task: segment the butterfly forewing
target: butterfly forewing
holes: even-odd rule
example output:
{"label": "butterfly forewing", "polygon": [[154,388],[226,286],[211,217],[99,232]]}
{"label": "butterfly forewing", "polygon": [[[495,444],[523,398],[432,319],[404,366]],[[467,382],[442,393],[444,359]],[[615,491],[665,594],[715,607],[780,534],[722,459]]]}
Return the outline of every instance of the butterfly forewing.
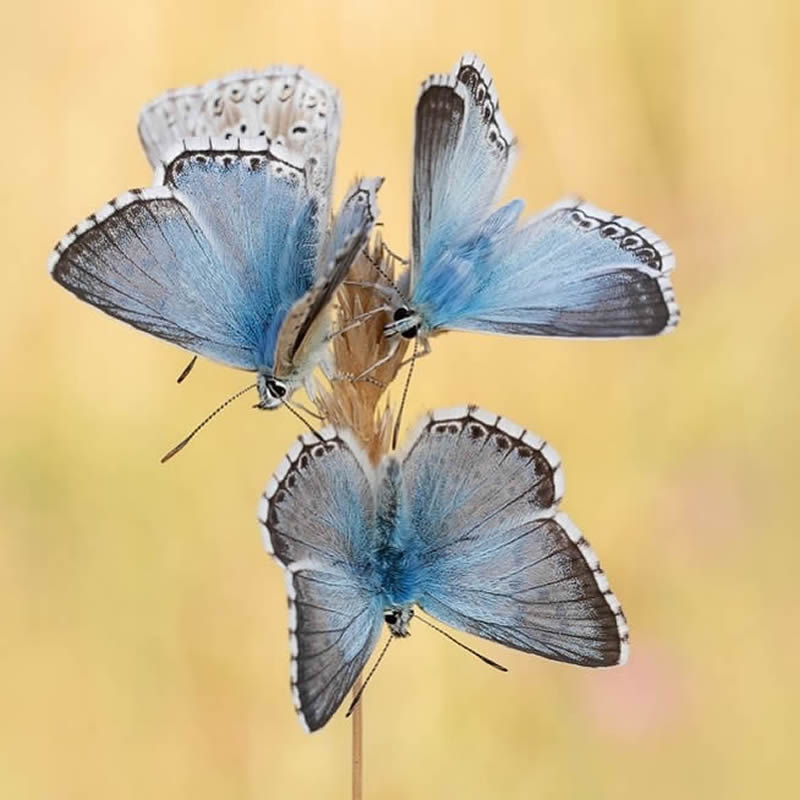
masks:
{"label": "butterfly forewing", "polygon": [[183,143],[163,169],[163,182],[175,188],[208,230],[217,248],[224,256],[227,269],[226,281],[239,284],[254,306],[263,305],[264,300],[280,305],[293,301],[310,288],[315,277],[317,255],[322,237],[319,200],[309,191],[302,168],[288,160],[285,152],[270,146],[265,139],[238,141],[192,139]]}
{"label": "butterfly forewing", "polygon": [[61,240],[52,253],[49,264],[53,278],[78,297],[103,311],[136,327],[194,352],[236,367],[255,369],[258,363],[257,344],[241,321],[231,301],[234,289],[225,285],[226,266],[212,240],[179,194],[168,186],[124,193],[77,226]]}
{"label": "butterfly forewing", "polygon": [[228,143],[218,140],[190,140],[181,144],[156,176],[165,186],[129,193],[103,209],[62,240],[51,259],[53,277],[88,303],[159,337],[230,365],[270,373],[280,330],[292,306],[311,289],[316,279],[321,240],[319,199],[306,185],[304,172],[263,140]]}
{"label": "butterfly forewing", "polygon": [[434,75],[423,84],[417,103],[415,130],[412,222],[413,271],[417,271],[427,258],[463,227],[480,222],[480,216],[496,199],[511,166],[514,146],[513,136],[499,110],[499,104],[487,67],[475,56],[467,53],[449,75]]}
{"label": "butterfly forewing", "polygon": [[368,475],[371,470],[360,449],[348,436],[326,428],[317,436],[307,434],[292,447],[265,491],[259,511],[266,547],[285,570],[289,605],[291,695],[302,724],[312,731],[324,725],[340,704],[374,649],[382,623],[381,608],[370,549],[374,510],[373,490]]}
{"label": "butterfly forewing", "polygon": [[627,651],[627,626],[620,607],[588,543],[557,505],[563,491],[560,462],[554,450],[540,439],[504,419],[473,407],[434,412],[413,442],[403,464],[413,526],[420,553],[419,606],[449,625],[500,643],[549,658],[587,666],[609,666],[624,661]]}
{"label": "butterfly forewing", "polygon": [[434,76],[424,83],[417,103],[415,128],[412,221],[412,244],[413,250],[412,269],[416,269],[420,263],[423,246],[430,242],[430,233],[434,218],[434,209],[440,212],[445,200],[446,185],[460,138],[466,111],[466,93],[462,90],[456,90],[456,81],[448,76]]}

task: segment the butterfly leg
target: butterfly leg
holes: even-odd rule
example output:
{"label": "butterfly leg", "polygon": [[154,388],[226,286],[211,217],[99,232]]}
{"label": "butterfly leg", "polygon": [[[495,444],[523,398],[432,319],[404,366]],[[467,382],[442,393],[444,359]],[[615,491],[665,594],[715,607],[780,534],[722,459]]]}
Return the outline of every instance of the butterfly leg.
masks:
{"label": "butterfly leg", "polygon": [[365,281],[357,281],[345,280],[342,285],[347,286],[351,286],[359,288],[368,289],[379,292],[388,298],[392,297],[395,291],[393,288],[384,284]]}
{"label": "butterfly leg", "polygon": [[385,242],[381,241],[381,246],[384,252],[388,253],[389,256],[405,266],[408,266],[410,262],[408,259],[404,259],[392,251]]}
{"label": "butterfly leg", "polygon": [[381,387],[385,389],[386,384],[370,376],[369,374],[390,360],[395,355],[398,346],[398,342],[392,342],[389,353],[376,361],[357,376],[349,373],[340,373],[332,376],[328,376],[330,380],[348,380],[354,382],[365,381]]}
{"label": "butterfly leg", "polygon": [[[319,364],[327,381],[346,380],[352,382],[356,382],[360,380],[367,382],[385,389],[386,384],[368,375],[360,376],[349,373],[338,373],[334,371],[332,361],[324,360]],[[306,388],[310,396],[313,396],[313,388]]]}
{"label": "butterfly leg", "polygon": [[368,375],[357,376],[350,373],[340,373],[331,377],[330,380],[344,380],[355,383],[356,382],[366,382],[376,386],[382,389],[385,389],[387,384]]}
{"label": "butterfly leg", "polygon": [[391,307],[387,305],[382,305],[361,314],[353,318],[343,327],[332,332],[326,336],[326,341],[329,341],[335,337],[363,324],[366,320],[379,313],[392,311]]}
{"label": "butterfly leg", "polygon": [[395,340],[391,343],[388,354],[377,360],[361,373],[353,379],[355,380],[364,379],[367,375],[392,359],[397,351],[399,344],[399,340]]}

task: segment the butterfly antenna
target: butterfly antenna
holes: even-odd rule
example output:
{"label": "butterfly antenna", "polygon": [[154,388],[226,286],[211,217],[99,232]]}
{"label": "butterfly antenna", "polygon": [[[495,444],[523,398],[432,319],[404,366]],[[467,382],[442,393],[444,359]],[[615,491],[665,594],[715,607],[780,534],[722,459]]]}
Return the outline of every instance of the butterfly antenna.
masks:
{"label": "butterfly antenna", "polygon": [[400,405],[392,436],[392,449],[396,449],[400,426],[403,412],[411,379],[413,372],[418,350],[418,340],[415,336],[412,355],[404,387]]}
{"label": "butterfly antenna", "polygon": [[363,695],[365,689],[380,663],[394,638],[394,635],[390,635],[377,660],[373,666],[350,704],[345,716],[346,717],[350,716]]}
{"label": "butterfly antenna", "polygon": [[284,398],[280,398],[281,403],[308,428],[313,435],[321,442],[323,441],[318,431]]}
{"label": "butterfly antenna", "polygon": [[257,384],[251,384],[230,397],[209,415],[198,425],[177,445],[161,458],[162,464],[170,459],[183,449],[196,434],[220,412],[232,402],[248,391],[257,387]]}
{"label": "butterfly antenna", "polygon": [[[380,264],[380,260],[373,259],[365,247],[363,253],[365,257],[380,275],[386,283],[395,293],[406,306],[410,302],[403,292],[401,292],[394,281],[384,270]],[[381,241],[381,247],[385,249],[392,256],[404,264],[409,263],[392,254],[394,253]]]}
{"label": "butterfly antenna", "polygon": [[183,370],[178,377],[176,382],[179,384],[183,382],[192,370],[199,356],[195,355]]}
{"label": "butterfly antenna", "polygon": [[472,648],[456,639],[446,631],[433,623],[418,615],[415,615],[415,618],[420,620],[459,646],[477,657],[487,664],[506,673],[508,669],[478,652]]}

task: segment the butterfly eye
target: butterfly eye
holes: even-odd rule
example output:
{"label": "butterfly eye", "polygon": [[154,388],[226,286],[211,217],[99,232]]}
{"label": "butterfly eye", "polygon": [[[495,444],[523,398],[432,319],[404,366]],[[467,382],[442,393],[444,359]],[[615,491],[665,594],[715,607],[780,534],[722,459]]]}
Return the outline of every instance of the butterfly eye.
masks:
{"label": "butterfly eye", "polygon": [[[393,321],[396,322],[406,319],[412,316],[411,310],[406,307],[402,306],[400,308],[396,309],[393,315]],[[413,327],[400,331],[400,335],[404,338],[408,339],[412,339],[416,337],[418,333],[418,326],[414,325]]]}
{"label": "butterfly eye", "polygon": [[280,398],[284,397],[286,393],[286,389],[285,385],[277,381],[272,380],[267,384],[269,392],[275,397]]}
{"label": "butterfly eye", "polygon": [[384,614],[384,619],[387,624],[391,625],[395,625],[398,620],[398,613],[395,611],[389,611]]}

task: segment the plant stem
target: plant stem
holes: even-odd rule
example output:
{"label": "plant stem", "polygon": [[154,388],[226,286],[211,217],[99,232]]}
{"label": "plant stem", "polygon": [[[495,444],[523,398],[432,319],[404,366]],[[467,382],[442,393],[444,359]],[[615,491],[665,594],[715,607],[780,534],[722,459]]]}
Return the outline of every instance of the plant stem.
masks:
{"label": "plant stem", "polygon": [[[362,800],[363,792],[363,769],[362,746],[363,732],[362,717],[363,695],[353,710],[352,717],[352,800]],[[360,675],[352,687],[352,697],[355,698],[361,687],[362,681]]]}

